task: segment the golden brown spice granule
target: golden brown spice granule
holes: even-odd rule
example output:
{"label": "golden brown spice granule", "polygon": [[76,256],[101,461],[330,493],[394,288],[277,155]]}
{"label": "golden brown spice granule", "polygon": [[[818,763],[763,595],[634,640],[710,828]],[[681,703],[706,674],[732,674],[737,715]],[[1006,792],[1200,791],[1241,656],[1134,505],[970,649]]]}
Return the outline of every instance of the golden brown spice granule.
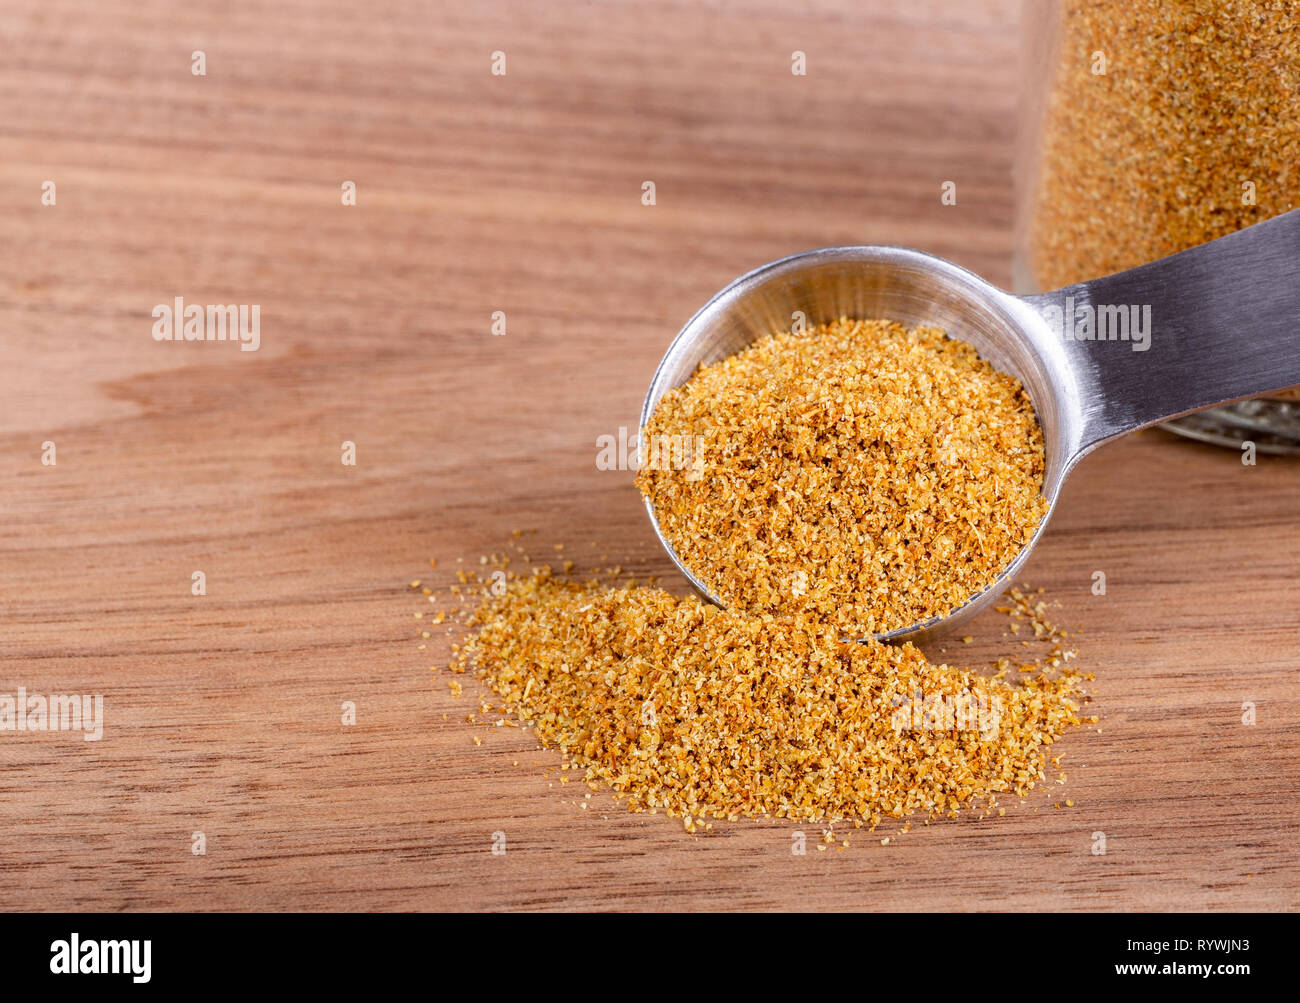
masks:
{"label": "golden brown spice granule", "polygon": [[681,818],[690,832],[700,819],[772,816],[805,821],[850,821],[875,827],[882,819],[915,813],[950,814],[981,803],[990,812],[1001,794],[1024,794],[1045,779],[1045,752],[1068,726],[1079,724],[1080,675],[1068,668],[1010,682],[931,662],[914,646],[840,641],[837,630],[807,616],[779,617],[736,614],[655,588],[561,582],[541,571],[510,581],[504,596],[485,595],[471,622],[475,630],[457,650],[452,671],[474,669],[500,698],[500,708],[531,727],[544,745],[560,748],[567,768],[582,769],[590,787],[601,780],[634,811],[661,811]]}
{"label": "golden brown spice granule", "polygon": [[945,615],[991,585],[1031,539],[1048,506],[1041,494],[1044,466],[1043,437],[1028,396],[1018,381],[980,359],[974,348],[928,326],[910,329],[888,321],[843,319],[805,331],[769,335],[737,354],[705,368],[663,398],[642,433],[642,443],[699,442],[690,465],[649,460],[638,475],[638,486],[651,503],[661,530],[683,562],[728,609],[759,613],[806,614],[855,636],[868,636]]}
{"label": "golden brown spice granule", "polygon": [[[995,607],[996,611],[1007,615],[1010,621],[1008,625],[1010,634],[1019,635],[1021,624],[1027,624],[1032,630],[1032,637],[1019,641],[1024,648],[1037,648],[1037,656],[1017,663],[1006,657],[997,660],[998,678],[1003,678],[1013,667],[1022,674],[1059,668],[1077,656],[1077,651],[1064,645],[1070,636],[1068,632],[1049,621],[1047,603],[1042,597],[1044,590],[1031,591],[1024,587],[1012,587],[1003,592],[1004,604]],[[1092,678],[1090,673],[1083,678]]]}
{"label": "golden brown spice granule", "polygon": [[[1057,54],[1042,126],[1040,173],[1033,198],[1029,242],[1032,272],[1040,287],[1049,289],[1122,270],[1195,246],[1300,206],[1300,7],[1290,0],[1062,0]],[[1105,73],[1094,73],[1097,52],[1106,57]],[[1243,199],[1245,182],[1253,183],[1253,202]]]}

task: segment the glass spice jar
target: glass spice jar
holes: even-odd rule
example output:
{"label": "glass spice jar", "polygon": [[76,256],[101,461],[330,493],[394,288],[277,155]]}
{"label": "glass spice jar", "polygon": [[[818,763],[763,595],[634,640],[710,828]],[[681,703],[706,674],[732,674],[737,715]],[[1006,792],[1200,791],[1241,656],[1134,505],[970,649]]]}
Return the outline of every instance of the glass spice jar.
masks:
{"label": "glass spice jar", "polygon": [[[1025,0],[1022,12],[1023,91],[1017,157],[1015,291],[1030,294],[1126,269],[1197,245],[1300,206],[1300,4],[1286,0]],[[1294,390],[1176,419],[1165,426],[1191,437],[1235,447],[1252,440],[1260,451],[1300,452],[1300,392]],[[1224,337],[1249,338],[1247,331],[1224,331]]]}

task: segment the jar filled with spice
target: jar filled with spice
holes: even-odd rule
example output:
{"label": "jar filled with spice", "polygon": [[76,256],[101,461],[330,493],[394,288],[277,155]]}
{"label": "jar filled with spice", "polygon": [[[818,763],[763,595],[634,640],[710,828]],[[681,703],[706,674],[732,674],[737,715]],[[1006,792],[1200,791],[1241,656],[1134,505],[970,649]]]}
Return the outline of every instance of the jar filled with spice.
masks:
{"label": "jar filled with spice", "polygon": [[[1025,86],[1017,173],[1016,286],[1021,294],[1050,289],[1130,268],[1217,238],[1300,206],[1300,4],[1284,0],[1025,0],[1022,25]],[[1236,447],[1249,439],[1262,451],[1300,452],[1300,393],[1294,390],[1177,419],[1165,426],[1192,437]],[[1250,330],[1223,331],[1224,338],[1250,338]]]}

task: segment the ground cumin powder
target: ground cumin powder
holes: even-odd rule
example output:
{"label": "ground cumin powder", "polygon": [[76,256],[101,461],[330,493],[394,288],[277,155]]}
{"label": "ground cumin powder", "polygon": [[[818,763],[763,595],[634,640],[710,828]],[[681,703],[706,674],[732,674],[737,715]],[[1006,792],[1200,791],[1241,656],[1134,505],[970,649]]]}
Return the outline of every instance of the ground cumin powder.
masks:
{"label": "ground cumin powder", "polygon": [[1048,506],[1041,494],[1044,466],[1043,438],[1029,398],[1017,380],[992,368],[971,347],[930,326],[911,329],[887,321],[843,319],[807,330],[767,336],[736,355],[699,370],[687,383],[665,395],[642,433],[642,444],[685,441],[695,445],[691,464],[657,463],[642,468],[637,483],[653,507],[660,528],[678,556],[727,608],[748,612],[807,616],[862,638],[944,615],[991,585],[1032,537]]}
{"label": "ground cumin powder", "polygon": [[[1046,753],[1067,727],[1079,724],[1082,676],[1062,663],[1058,646],[1047,665],[1034,663],[1013,674],[1008,663],[993,677],[932,663],[913,645],[843,642],[837,629],[810,616],[741,615],[654,588],[559,581],[543,567],[528,576],[511,575],[502,595],[485,588],[466,643],[457,647],[452,672],[475,671],[499,697],[501,712],[533,728],[540,741],[563,752],[566,769],[580,769],[593,791],[602,781],[634,812],[665,812],[693,832],[713,819],[769,816],[801,821],[869,825],[915,813],[951,815],[974,805],[992,812],[1003,794],[1023,795],[1046,778]],[[1014,613],[1037,622],[1034,606],[1022,597]]]}
{"label": "ground cumin powder", "polygon": [[478,595],[464,643],[454,647],[453,673],[475,672],[497,696],[496,723],[526,724],[595,790],[603,782],[635,812],[666,812],[693,832],[717,819],[762,817],[874,827],[887,817],[955,815],[967,807],[1002,813],[999,797],[1024,794],[1046,780],[1050,747],[1079,718],[1083,677],[1070,665],[1063,634],[1044,621],[1045,602],[1017,591],[1008,594],[1012,634],[1026,622],[1047,654],[1018,664],[1003,658],[992,676],[931,662],[917,647],[848,640],[943,615],[992,583],[1033,535],[1044,513],[1042,437],[1027,395],[1017,383],[935,328],[843,319],[806,331],[776,334],[699,373],[660,402],[641,440],[691,442],[691,462],[646,466],[637,478],[675,550],[727,605],[727,609],[652,587],[558,580],[545,565],[518,576],[505,555],[482,558],[492,579],[462,569],[452,590],[459,600]]}

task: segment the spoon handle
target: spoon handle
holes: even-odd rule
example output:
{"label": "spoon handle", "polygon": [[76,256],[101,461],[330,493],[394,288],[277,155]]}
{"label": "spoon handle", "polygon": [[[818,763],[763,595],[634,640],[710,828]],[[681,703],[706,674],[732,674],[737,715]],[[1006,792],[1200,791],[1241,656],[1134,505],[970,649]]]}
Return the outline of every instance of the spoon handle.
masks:
{"label": "spoon handle", "polygon": [[1182,414],[1300,384],[1300,208],[1213,241],[1133,269],[1023,299],[1046,320],[1053,336],[1060,337],[1078,380],[1077,390],[1082,418],[1074,451],[1079,456],[1110,438]]}

